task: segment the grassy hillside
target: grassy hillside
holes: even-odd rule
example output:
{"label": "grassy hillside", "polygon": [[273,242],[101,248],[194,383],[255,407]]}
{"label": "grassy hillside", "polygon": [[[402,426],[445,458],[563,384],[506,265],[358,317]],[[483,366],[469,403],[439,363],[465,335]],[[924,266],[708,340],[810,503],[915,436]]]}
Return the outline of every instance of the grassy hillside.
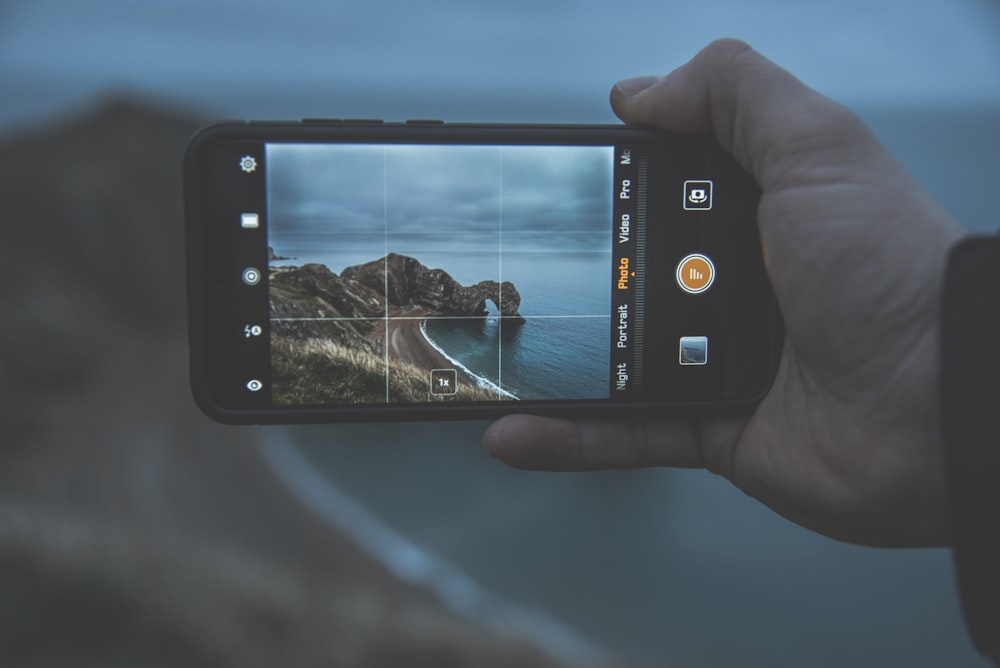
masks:
{"label": "grassy hillside", "polygon": [[[385,358],[367,351],[342,345],[328,339],[299,339],[277,336],[271,340],[272,368],[272,396],[276,405],[294,405],[386,403]],[[426,370],[406,363],[389,360],[389,402],[425,402],[435,400],[494,401],[500,399],[494,393],[459,379],[459,395],[447,398],[429,396],[429,379]]]}

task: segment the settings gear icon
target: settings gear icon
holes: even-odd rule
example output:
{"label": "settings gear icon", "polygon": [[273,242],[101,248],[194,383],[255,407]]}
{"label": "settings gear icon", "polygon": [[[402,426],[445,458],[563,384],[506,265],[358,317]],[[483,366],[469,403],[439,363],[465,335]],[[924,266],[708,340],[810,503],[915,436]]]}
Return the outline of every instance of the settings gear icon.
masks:
{"label": "settings gear icon", "polygon": [[240,160],[240,167],[243,171],[247,173],[251,173],[255,171],[257,166],[257,162],[254,157],[248,155],[244,155]]}

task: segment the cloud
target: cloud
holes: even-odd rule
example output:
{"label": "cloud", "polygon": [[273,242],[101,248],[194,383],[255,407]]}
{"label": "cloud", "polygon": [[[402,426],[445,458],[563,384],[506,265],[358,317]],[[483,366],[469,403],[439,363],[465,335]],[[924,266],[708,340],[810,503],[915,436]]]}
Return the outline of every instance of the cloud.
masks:
{"label": "cloud", "polygon": [[560,238],[572,249],[601,249],[609,243],[611,210],[612,148],[608,147],[466,146],[435,146],[283,145],[268,146],[269,211],[272,233],[348,233],[390,238],[410,246],[431,246],[441,249],[473,249],[497,248],[502,234],[504,248],[534,250],[547,238]]}

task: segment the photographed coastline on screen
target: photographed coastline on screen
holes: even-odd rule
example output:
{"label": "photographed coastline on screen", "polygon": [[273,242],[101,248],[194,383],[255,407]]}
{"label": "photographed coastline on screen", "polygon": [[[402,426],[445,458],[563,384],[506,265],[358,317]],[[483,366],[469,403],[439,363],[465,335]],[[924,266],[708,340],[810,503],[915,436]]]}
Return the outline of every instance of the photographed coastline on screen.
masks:
{"label": "photographed coastline on screen", "polygon": [[[609,378],[612,147],[268,144],[266,149],[273,401],[279,405],[448,401],[485,401],[607,397]],[[432,393],[431,376],[434,369],[454,369],[454,384]]]}

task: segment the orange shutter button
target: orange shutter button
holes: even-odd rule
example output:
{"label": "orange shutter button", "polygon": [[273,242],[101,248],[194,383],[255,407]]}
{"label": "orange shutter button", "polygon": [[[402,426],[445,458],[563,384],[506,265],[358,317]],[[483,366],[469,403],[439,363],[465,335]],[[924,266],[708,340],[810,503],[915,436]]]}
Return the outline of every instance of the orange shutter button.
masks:
{"label": "orange shutter button", "polygon": [[679,286],[685,291],[692,294],[702,293],[709,289],[715,280],[715,266],[707,256],[700,254],[690,254],[682,259],[677,266],[676,279]]}

